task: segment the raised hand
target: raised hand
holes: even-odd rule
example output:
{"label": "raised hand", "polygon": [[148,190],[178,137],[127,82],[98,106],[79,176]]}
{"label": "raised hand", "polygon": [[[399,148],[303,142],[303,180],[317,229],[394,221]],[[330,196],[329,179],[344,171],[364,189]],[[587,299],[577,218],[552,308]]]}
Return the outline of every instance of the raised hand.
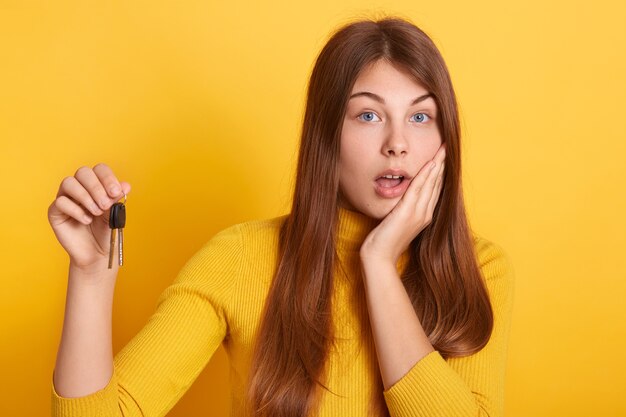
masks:
{"label": "raised hand", "polygon": [[[417,175],[412,179],[405,193],[394,208],[366,238],[360,249],[360,255],[363,262],[387,262],[395,265],[399,257],[408,247],[410,243],[432,220],[433,213],[441,191],[445,161],[445,144],[442,144],[432,160],[424,165]],[[433,162],[437,163],[432,170],[429,164]]]}
{"label": "raised hand", "polygon": [[119,181],[108,166],[101,163],[91,168],[84,166],[78,169],[74,175],[63,179],[55,199],[48,209],[48,220],[58,240],[69,255],[71,266],[93,272],[101,269],[106,270],[108,263],[110,232],[108,222],[110,207],[123,196],[129,193],[131,188],[129,183]]}

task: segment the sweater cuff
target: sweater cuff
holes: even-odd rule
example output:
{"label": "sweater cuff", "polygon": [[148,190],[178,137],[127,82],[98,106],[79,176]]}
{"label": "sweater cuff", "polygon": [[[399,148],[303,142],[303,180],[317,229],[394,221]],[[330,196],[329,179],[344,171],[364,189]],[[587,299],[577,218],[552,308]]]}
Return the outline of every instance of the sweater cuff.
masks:
{"label": "sweater cuff", "polygon": [[[96,417],[105,415],[110,416],[120,415],[118,403],[118,391],[117,376],[114,371],[111,379],[105,387],[100,390],[88,395],[82,397],[70,398],[62,397],[57,393],[53,382],[51,385],[51,413],[52,417],[62,416],[65,417]],[[54,372],[53,374],[53,380],[54,382]]]}
{"label": "sweater cuff", "polygon": [[435,416],[466,415],[469,410],[476,410],[475,401],[469,390],[461,379],[450,367],[437,350],[428,354],[420,360],[398,381],[383,393],[387,406],[392,417],[407,416],[417,416],[430,417]]}

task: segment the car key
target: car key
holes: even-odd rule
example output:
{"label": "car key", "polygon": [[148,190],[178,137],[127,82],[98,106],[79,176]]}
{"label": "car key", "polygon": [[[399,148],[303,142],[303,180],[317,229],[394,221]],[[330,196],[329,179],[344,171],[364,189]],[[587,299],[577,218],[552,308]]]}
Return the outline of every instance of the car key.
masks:
{"label": "car key", "polygon": [[126,217],[125,203],[117,202],[110,207],[109,226],[111,229],[110,248],[109,257],[109,263],[108,268],[111,269],[113,264],[115,241],[115,239],[117,233],[119,242],[118,247],[118,264],[123,266],[123,228],[125,227]]}

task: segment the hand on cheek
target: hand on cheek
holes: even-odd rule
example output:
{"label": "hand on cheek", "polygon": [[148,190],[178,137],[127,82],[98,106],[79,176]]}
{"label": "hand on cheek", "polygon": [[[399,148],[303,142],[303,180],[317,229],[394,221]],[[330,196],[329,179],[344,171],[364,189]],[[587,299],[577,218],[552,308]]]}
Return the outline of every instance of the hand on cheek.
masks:
{"label": "hand on cheek", "polygon": [[[400,256],[408,247],[410,243],[432,220],[434,209],[439,198],[443,182],[443,176],[445,165],[445,144],[442,144],[432,160],[424,166],[412,180],[408,188],[396,206],[367,237],[361,247],[360,253],[362,262],[390,262],[395,264]],[[430,168],[433,161],[435,163],[434,167]]]}

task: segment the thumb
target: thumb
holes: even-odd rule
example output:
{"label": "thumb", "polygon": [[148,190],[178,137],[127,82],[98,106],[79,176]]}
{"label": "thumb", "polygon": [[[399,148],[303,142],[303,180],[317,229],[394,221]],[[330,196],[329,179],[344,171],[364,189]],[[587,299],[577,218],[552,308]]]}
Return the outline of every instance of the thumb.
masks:
{"label": "thumb", "polygon": [[422,167],[418,173],[411,181],[408,188],[404,195],[403,199],[406,198],[412,202],[416,201],[427,180],[435,165],[433,161],[430,161]]}

